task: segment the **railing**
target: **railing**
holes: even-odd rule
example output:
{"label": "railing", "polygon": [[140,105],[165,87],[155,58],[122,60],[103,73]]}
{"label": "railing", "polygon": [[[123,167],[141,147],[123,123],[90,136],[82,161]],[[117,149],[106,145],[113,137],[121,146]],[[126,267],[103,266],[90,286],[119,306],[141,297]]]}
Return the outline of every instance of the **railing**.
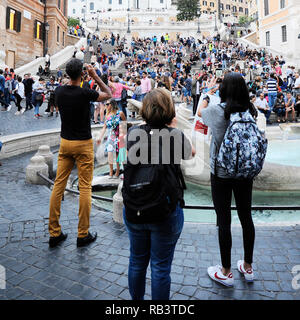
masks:
{"label": "railing", "polygon": [[[113,203],[113,199],[111,198],[105,197],[94,195],[92,195],[92,198],[98,200],[109,202]],[[50,179],[41,173],[39,172],[36,174],[40,177],[50,185],[54,185],[54,181]],[[65,191],[78,195],[80,194],[80,192],[69,188],[65,188]]]}
{"label": "railing", "polygon": [[[255,211],[262,211],[266,210],[279,211],[284,210],[284,211],[288,210],[293,211],[300,211],[300,206],[252,206],[252,210]],[[214,206],[204,205],[186,205],[185,204],[184,209],[188,209],[207,210],[214,210]],[[92,195],[93,200],[94,199],[112,203],[113,199],[111,198],[94,195]],[[54,185],[54,181],[53,181],[41,173],[39,172],[36,174],[51,185]],[[80,194],[79,191],[74,190],[66,187],[65,191],[78,195]],[[237,210],[237,206],[233,206],[232,205],[231,210]]]}

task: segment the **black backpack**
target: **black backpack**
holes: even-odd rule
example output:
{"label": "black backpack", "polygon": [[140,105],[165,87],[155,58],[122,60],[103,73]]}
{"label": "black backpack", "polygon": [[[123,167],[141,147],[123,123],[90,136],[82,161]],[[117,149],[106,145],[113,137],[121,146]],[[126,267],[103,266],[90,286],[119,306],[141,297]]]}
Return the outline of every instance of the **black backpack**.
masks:
{"label": "black backpack", "polygon": [[124,88],[123,87],[121,94],[121,100],[124,101],[125,100],[126,101],[128,97],[127,90]]}
{"label": "black backpack", "polygon": [[[129,222],[137,224],[154,223],[158,223],[167,219],[170,214],[174,212],[178,204],[184,208],[183,191],[186,187],[182,172],[179,165],[171,164],[166,165],[160,164],[141,164],[133,165],[128,161],[124,169],[124,180],[122,192],[125,209],[126,218]],[[148,136],[150,131],[146,129]],[[139,128],[147,127],[145,126],[140,126]]]}

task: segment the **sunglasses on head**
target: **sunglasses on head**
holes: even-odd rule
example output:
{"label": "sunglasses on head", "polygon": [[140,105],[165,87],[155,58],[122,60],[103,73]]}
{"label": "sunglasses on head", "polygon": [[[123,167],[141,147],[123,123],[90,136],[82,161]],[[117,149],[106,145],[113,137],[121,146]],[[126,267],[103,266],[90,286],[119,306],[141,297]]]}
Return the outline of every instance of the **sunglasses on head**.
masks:
{"label": "sunglasses on head", "polygon": [[106,106],[109,106],[110,104],[111,103],[106,103]]}

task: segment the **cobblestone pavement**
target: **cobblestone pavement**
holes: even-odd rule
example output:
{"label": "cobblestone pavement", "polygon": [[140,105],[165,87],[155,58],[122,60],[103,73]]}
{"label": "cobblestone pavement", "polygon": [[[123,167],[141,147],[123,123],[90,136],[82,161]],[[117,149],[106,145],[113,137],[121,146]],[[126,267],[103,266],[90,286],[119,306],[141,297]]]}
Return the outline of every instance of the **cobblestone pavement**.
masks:
{"label": "cobblestone pavement", "polygon": [[[45,115],[44,113],[47,107],[47,103],[44,103],[40,108],[40,114],[44,116],[40,119],[34,118],[34,114],[33,109],[26,111],[23,115],[16,116],[15,113],[18,110],[15,106],[14,102],[10,102],[12,107],[10,111],[0,111],[0,141],[1,139],[1,135],[7,135],[20,133],[29,131],[33,131],[49,129],[60,128],[60,117],[55,117],[48,118],[48,115]],[[25,101],[23,98],[21,105],[25,108]]]}
{"label": "cobblestone pavement", "polygon": [[[130,299],[127,281],[127,274],[129,250],[129,242],[125,228],[113,222],[110,213],[105,213],[93,208],[91,218],[91,229],[98,232],[98,240],[87,248],[76,248],[77,215],[78,209],[77,198],[67,194],[62,205],[61,223],[64,231],[68,232],[69,236],[66,242],[56,249],[48,249],[48,207],[50,192],[47,187],[29,185],[25,183],[25,169],[32,154],[27,154],[17,157],[3,160],[0,170],[0,264],[6,268],[7,285],[5,290],[0,290],[0,299]],[[171,299],[204,299],[254,299],[300,299],[300,290],[294,290],[291,283],[293,276],[291,272],[293,266],[300,264],[300,226],[270,227],[262,226],[256,227],[256,237],[254,261],[256,280],[253,284],[247,284],[235,268],[236,261],[242,258],[242,235],[240,227],[233,226],[233,240],[232,259],[235,282],[235,288],[225,288],[211,281],[206,274],[207,267],[220,262],[216,228],[214,225],[207,225],[186,223],[176,249],[172,271]],[[150,271],[147,281],[146,299],[150,299]]]}

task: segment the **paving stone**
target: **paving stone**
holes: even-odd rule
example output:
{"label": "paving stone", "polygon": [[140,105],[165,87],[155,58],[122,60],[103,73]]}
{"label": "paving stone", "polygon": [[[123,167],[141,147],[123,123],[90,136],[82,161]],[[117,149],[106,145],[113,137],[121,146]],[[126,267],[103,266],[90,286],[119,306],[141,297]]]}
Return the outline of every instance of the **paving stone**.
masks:
{"label": "paving stone", "polygon": [[80,300],[79,298],[71,295],[67,293],[62,293],[60,294],[53,299],[55,300]]}
{"label": "paving stone", "polygon": [[272,259],[273,257],[274,264],[284,264],[289,262],[287,261],[289,261],[287,257],[280,255],[282,256],[273,256]]}
{"label": "paving stone", "polygon": [[183,285],[189,286],[189,285],[193,286],[197,285],[198,281],[198,278],[200,277],[196,276],[197,277],[189,276],[185,276],[183,281]]}
{"label": "paving stone", "polygon": [[120,286],[114,284],[109,287],[105,289],[105,293],[106,292],[116,297],[117,296],[124,290],[124,288]]}
{"label": "paving stone", "polygon": [[126,277],[120,277],[116,282],[116,284],[124,288],[127,288],[128,286],[128,278]]}
{"label": "paving stone", "polygon": [[208,300],[210,298],[211,294],[209,291],[199,290],[199,288],[193,296],[195,299],[200,300]]}
{"label": "paving stone", "polygon": [[282,292],[280,293],[278,293],[277,297],[276,295],[276,300],[293,300],[293,295],[288,293]]}
{"label": "paving stone", "polygon": [[40,296],[46,299],[47,300],[51,300],[63,293],[59,290],[58,290],[55,288],[48,287],[48,288],[39,293],[39,297]]}
{"label": "paving stone", "polygon": [[112,282],[116,281],[119,277],[119,274],[114,273],[110,272],[109,272],[105,274],[102,278],[111,282]]}
{"label": "paving stone", "polygon": [[282,291],[288,292],[292,292],[294,293],[295,291],[292,286],[292,282],[290,281],[280,281],[280,287]]}
{"label": "paving stone", "polygon": [[37,295],[44,290],[45,290],[49,287],[39,282],[32,279],[28,279],[19,284],[19,287],[25,291],[32,293],[36,295]]}
{"label": "paving stone", "polygon": [[183,286],[179,292],[179,293],[187,296],[191,296],[190,297],[194,295],[197,289],[197,287],[193,286],[195,287],[191,286]]}
{"label": "paving stone", "polygon": [[18,297],[18,300],[37,300],[37,297],[34,295],[30,293],[26,292],[26,293]]}
{"label": "paving stone", "polygon": [[199,286],[206,288],[211,288],[213,287],[213,283],[211,279],[207,277],[203,277],[199,278],[198,282]]}
{"label": "paving stone", "polygon": [[188,296],[181,294],[176,293],[172,298],[174,300],[189,300],[189,296]]}
{"label": "paving stone", "polygon": [[260,271],[260,276],[259,278],[259,274],[258,272],[256,277],[262,280],[277,281],[278,279],[277,273],[275,272],[268,272],[262,271],[261,273]]}
{"label": "paving stone", "polygon": [[171,278],[173,280],[171,281],[175,283],[182,284],[183,282],[184,276],[182,275],[177,274],[173,274]]}
{"label": "paving stone", "polygon": [[84,291],[88,289],[88,287],[84,286],[85,285],[75,283],[74,285],[67,289],[66,290],[68,293],[74,296],[76,296],[80,297]]}
{"label": "paving stone", "polygon": [[131,300],[131,296],[130,295],[129,290],[126,289],[124,290],[120,293],[119,298],[120,298],[124,300]]}
{"label": "paving stone", "polygon": [[81,293],[80,298],[84,300],[93,300],[99,295],[99,291],[91,288],[89,288],[85,290]]}
{"label": "paving stone", "polygon": [[115,300],[115,297],[107,293],[103,292],[104,293],[100,293],[95,299],[96,300]]}
{"label": "paving stone", "polygon": [[34,275],[40,272],[40,269],[36,268],[32,266],[30,267],[29,267],[21,272],[20,273],[22,276],[27,277],[32,277],[30,278],[34,277]]}
{"label": "paving stone", "polygon": [[5,290],[5,294],[8,299],[12,300],[17,299],[25,293],[25,291],[20,288],[16,288],[18,287],[14,288],[13,288]]}

